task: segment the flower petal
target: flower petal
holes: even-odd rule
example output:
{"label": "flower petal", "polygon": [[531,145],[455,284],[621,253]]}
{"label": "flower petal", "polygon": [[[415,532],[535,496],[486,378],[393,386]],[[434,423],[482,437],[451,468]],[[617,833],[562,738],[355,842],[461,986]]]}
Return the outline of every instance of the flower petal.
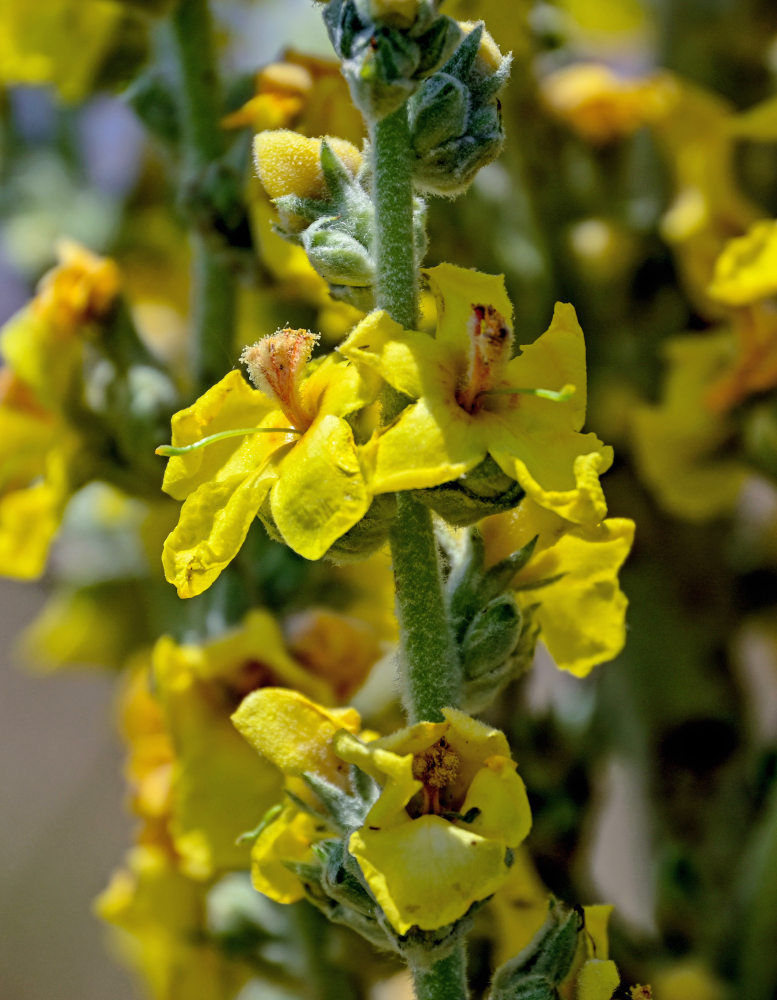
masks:
{"label": "flower petal", "polygon": [[354,444],[352,430],[345,420],[333,415],[326,415],[311,426],[282,460],[278,468],[278,480],[271,492],[271,511],[277,527],[287,544],[306,559],[318,559],[367,512],[371,499]]}
{"label": "flower petal", "polygon": [[[614,658],[623,648],[626,636],[625,615],[628,602],[618,583],[618,572],[631,548],[635,525],[630,519],[607,519],[599,526],[571,530],[529,564],[532,576],[540,578],[561,575],[560,579],[536,590],[516,594],[520,604],[537,606],[534,613],[541,630],[541,637],[559,668],[584,677],[595,666]],[[525,579],[520,574],[517,583]]]}
{"label": "flower petal", "polygon": [[253,886],[260,892],[279,903],[294,903],[305,897],[304,887],[298,877],[286,867],[285,862],[290,861],[300,862],[311,859],[311,845],[320,838],[323,832],[315,818],[293,806],[286,806],[278,817],[264,829],[255,842],[251,856],[251,870]]}
{"label": "flower petal", "polygon": [[238,552],[257,513],[275,477],[274,470],[260,467],[248,475],[239,472],[223,480],[203,482],[184,502],[177,525],[166,539],[163,550],[163,563],[166,579],[175,585],[180,597],[192,597],[206,590]]}
{"label": "flower petal", "polygon": [[[232,370],[189,407],[176,413],[172,419],[172,444],[177,447],[189,445],[207,436],[227,430],[257,426],[275,408],[265,395],[249,385],[238,370]],[[243,438],[233,436],[184,455],[169,458],[164,477],[163,489],[174,498],[182,500],[198,486],[214,476],[242,444]],[[278,426],[285,426],[288,422],[278,410]]]}
{"label": "flower petal", "polygon": [[620,982],[620,977],[614,962],[609,960],[589,959],[583,966],[577,978],[577,985],[576,1000],[611,1000],[613,994]]}
{"label": "flower petal", "polygon": [[584,337],[573,306],[558,302],[555,307],[550,326],[533,344],[521,346],[521,354],[509,363],[508,374],[510,384],[517,387],[547,389],[558,391],[570,383],[576,389],[571,399],[563,402],[555,402],[527,397],[522,403],[539,405],[553,421],[577,431],[581,430],[584,422],[586,409],[586,365]]}
{"label": "flower petal", "polygon": [[[383,311],[375,311],[364,318],[337,350],[358,365],[367,367],[375,371],[395,389],[416,399],[424,393],[423,384],[432,369],[438,376],[440,368],[445,368],[446,356],[434,339],[425,334],[410,330],[406,330]],[[455,376],[449,374],[447,378],[455,380]]]}
{"label": "flower petal", "polygon": [[414,925],[426,930],[439,928],[462,917],[473,903],[492,894],[508,878],[509,870],[505,862],[505,848],[502,842],[489,840],[455,826],[440,817],[427,815],[387,829],[376,831],[366,827],[351,834],[348,846],[361,868],[370,888],[393,927],[403,935]]}
{"label": "flower petal", "polygon": [[374,463],[371,484],[375,493],[397,490],[426,488],[453,480],[476,466],[487,454],[479,427],[468,414],[457,406],[438,403],[432,411],[429,398],[423,398],[404,410],[396,422],[371,440],[365,451]]}
{"label": "flower petal", "polygon": [[531,827],[532,817],[524,782],[517,774],[515,762],[505,757],[496,756],[486,759],[485,765],[475,775],[459,812],[465,816],[472,808],[479,808],[480,814],[469,824],[461,824],[461,828],[494,840],[501,840],[510,847],[515,847],[525,839]]}
{"label": "flower petal", "polygon": [[437,307],[437,327],[436,340],[455,361],[455,368],[462,373],[466,370],[471,352],[471,322],[475,306],[491,305],[503,316],[508,325],[512,326],[513,308],[505,289],[503,275],[491,275],[450,264],[444,263],[423,271],[435,296]]}
{"label": "flower petal", "polygon": [[613,452],[611,447],[603,445],[595,435],[572,432],[552,433],[539,431],[532,435],[504,434],[491,450],[491,455],[503,471],[516,480],[536,503],[570,521],[582,524],[599,522],[606,516],[607,508],[599,477],[612,464]]}
{"label": "flower petal", "polygon": [[347,772],[345,764],[334,752],[333,737],[342,728],[354,733],[360,730],[360,717],[354,709],[325,709],[296,691],[282,688],[263,688],[249,694],[231,718],[240,733],[256,750],[279,768],[287,776],[300,776],[305,772],[315,773],[341,784]]}

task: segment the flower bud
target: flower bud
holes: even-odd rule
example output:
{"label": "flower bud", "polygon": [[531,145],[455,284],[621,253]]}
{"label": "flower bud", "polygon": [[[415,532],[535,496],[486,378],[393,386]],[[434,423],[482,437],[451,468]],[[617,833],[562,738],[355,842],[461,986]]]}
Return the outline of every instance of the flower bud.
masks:
{"label": "flower bud", "polygon": [[434,0],[330,0],[324,16],[332,43],[342,62],[342,69],[350,88],[354,102],[368,119],[375,120],[383,118],[399,108],[417,89],[421,80],[437,69],[445,60],[461,35],[459,27],[451,18],[439,14]]}
{"label": "flower bud", "polygon": [[582,911],[567,906],[555,900],[551,900],[550,910],[545,923],[532,940],[518,955],[499,968],[494,977],[490,1000],[550,1000],[558,995],[556,987],[566,978],[572,966],[578,946],[579,935],[583,932],[584,922]]}
{"label": "flower bud", "polygon": [[413,148],[415,152],[414,179],[421,190],[447,195],[456,195],[464,191],[480,168],[493,160],[500,152],[505,140],[497,96],[509,76],[511,56],[503,57],[482,25],[465,22],[459,26],[465,35],[463,41],[442,69],[427,79],[409,101],[409,115]]}
{"label": "flower bud", "polygon": [[309,226],[302,234],[302,244],[314,269],[331,284],[350,286],[367,286],[373,284],[375,269],[371,254],[360,242],[341,230],[333,227],[329,219],[321,219]]}
{"label": "flower bud", "polygon": [[[325,199],[329,192],[321,161],[322,139],[305,137],[291,130],[262,131],[254,138],[254,156],[257,173],[262,184],[269,197],[274,200],[288,195],[306,199]],[[353,177],[359,172],[362,164],[362,153],[347,140],[326,136],[326,141]]]}

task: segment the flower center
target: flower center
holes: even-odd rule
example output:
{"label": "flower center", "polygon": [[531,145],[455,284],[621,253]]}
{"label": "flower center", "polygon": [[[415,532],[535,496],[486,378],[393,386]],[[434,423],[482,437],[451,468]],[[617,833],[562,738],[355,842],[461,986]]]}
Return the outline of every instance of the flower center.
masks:
{"label": "flower center", "polygon": [[270,666],[258,659],[248,659],[241,664],[239,668],[224,684],[228,702],[236,708],[248,694],[262,687],[281,686],[276,675]]}
{"label": "flower center", "polygon": [[430,813],[438,815],[446,809],[451,808],[450,790],[459,772],[461,764],[461,757],[448,743],[444,736],[434,744],[425,750],[414,755],[412,770],[413,777],[423,783],[423,789],[408,803],[408,810],[413,817]]}
{"label": "flower center", "polygon": [[513,333],[507,321],[493,306],[473,304],[471,317],[468,324],[470,346],[468,366],[462,382],[456,390],[456,402],[471,414],[478,412],[483,404],[482,394],[492,388],[500,372],[510,358],[513,340]]}
{"label": "flower center", "polygon": [[240,359],[246,366],[253,384],[280,407],[295,429],[304,430],[310,425],[313,416],[308,410],[302,397],[301,389],[306,366],[319,336],[307,330],[295,330],[285,328],[244,349]]}

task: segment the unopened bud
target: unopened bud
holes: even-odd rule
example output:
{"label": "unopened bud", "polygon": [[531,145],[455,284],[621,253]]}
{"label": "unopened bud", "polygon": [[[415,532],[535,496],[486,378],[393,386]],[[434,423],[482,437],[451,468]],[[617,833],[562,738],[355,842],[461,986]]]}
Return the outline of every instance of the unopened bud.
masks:
{"label": "unopened bud", "polygon": [[374,279],[374,266],[370,253],[361,243],[340,229],[330,228],[327,219],[323,219],[304,230],[301,239],[309,260],[317,272],[333,285],[358,286],[371,285]]}
{"label": "unopened bud", "polygon": [[[270,198],[275,199],[290,195],[308,199],[325,199],[329,193],[321,162],[322,138],[309,138],[290,130],[261,131],[254,139],[254,156],[257,173],[264,188]],[[360,170],[362,163],[362,153],[347,140],[326,136],[326,142],[354,177]]]}

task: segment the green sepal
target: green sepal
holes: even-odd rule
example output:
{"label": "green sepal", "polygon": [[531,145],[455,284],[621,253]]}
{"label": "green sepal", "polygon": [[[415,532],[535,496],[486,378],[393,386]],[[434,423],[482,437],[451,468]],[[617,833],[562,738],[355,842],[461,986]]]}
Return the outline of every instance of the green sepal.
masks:
{"label": "green sepal", "polygon": [[393,494],[378,494],[373,500],[365,515],[350,529],[335,542],[325,554],[324,558],[336,564],[349,563],[367,558],[381,547],[386,542],[391,524],[396,514],[396,501]]}
{"label": "green sepal", "polygon": [[336,218],[322,218],[310,225],[301,235],[302,244],[314,269],[330,284],[350,286],[371,286],[374,280],[375,270],[373,259],[368,249],[342,228],[342,223]]}
{"label": "green sepal", "polygon": [[409,120],[413,147],[418,157],[423,157],[436,147],[463,133],[469,116],[470,99],[467,87],[454,77],[441,71],[423,82],[409,108]]}
{"label": "green sepal", "polygon": [[522,619],[520,608],[511,594],[505,594],[493,601],[477,614],[467,629],[461,642],[461,659],[465,682],[499,669],[509,658],[516,646],[521,633]]}
{"label": "green sepal", "polygon": [[304,772],[303,779],[320,800],[325,809],[328,822],[340,832],[344,834],[363,825],[367,812],[377,797],[378,791],[373,781],[371,789],[366,789],[367,796],[353,795],[315,774],[310,772]]}
{"label": "green sepal", "polygon": [[469,526],[488,516],[512,509],[518,505],[526,494],[517,482],[504,474],[489,455],[472,470],[457,479],[428,489],[413,491],[413,495],[448,523],[458,527]]}
{"label": "green sepal", "polygon": [[572,966],[578,946],[579,935],[584,931],[584,917],[581,909],[568,906],[551,898],[547,919],[528,945],[512,959],[500,967],[495,974],[488,1000],[521,1000],[553,998],[555,987],[566,978]]}
{"label": "green sepal", "polygon": [[[322,842],[313,848],[323,864],[322,887],[328,896],[344,906],[354,910],[366,917],[374,918],[379,906],[367,888],[360,871],[342,841],[331,840]],[[349,857],[352,863],[348,863]]]}

